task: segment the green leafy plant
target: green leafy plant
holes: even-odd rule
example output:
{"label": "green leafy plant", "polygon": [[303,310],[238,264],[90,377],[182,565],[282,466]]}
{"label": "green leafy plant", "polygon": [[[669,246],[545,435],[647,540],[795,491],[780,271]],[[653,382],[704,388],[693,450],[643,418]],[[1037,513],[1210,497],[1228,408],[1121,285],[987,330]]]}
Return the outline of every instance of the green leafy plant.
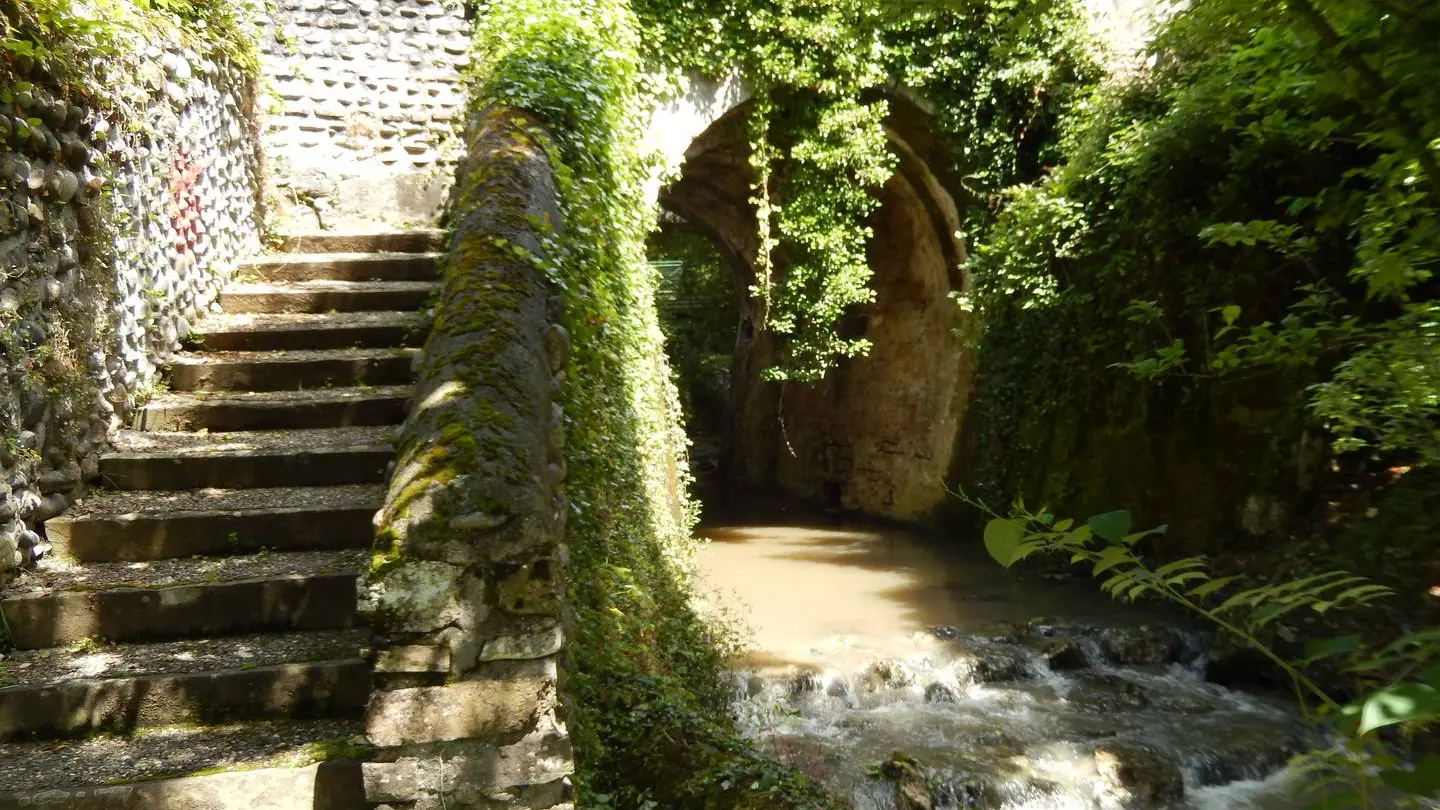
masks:
{"label": "green leafy plant", "polygon": [[[597,808],[689,807],[724,808],[831,806],[834,802],[806,778],[766,758],[740,734],[729,713],[728,646],[724,631],[699,619],[691,604],[686,563],[695,546],[688,533],[695,513],[686,501],[680,408],[664,353],[655,302],[658,275],[645,259],[645,237],[654,229],[654,213],[643,192],[651,165],[638,140],[646,107],[639,30],[629,5],[622,0],[501,0],[488,5],[476,28],[472,95],[476,113],[507,116],[520,109],[540,119],[543,131],[526,116],[514,122],[526,148],[545,149],[555,170],[563,229],[531,224],[541,250],[520,253],[512,243],[477,246],[531,263],[565,304],[564,322],[572,341],[568,379],[560,394],[567,425],[567,544],[570,550],[569,602],[574,617],[565,696],[576,750],[578,802]],[[486,177],[481,170],[462,179],[462,187],[483,194]]]}
{"label": "green leafy plant", "polygon": [[[1237,0],[1196,0],[1164,20],[1148,50],[1153,65],[1102,84],[1067,110],[1055,166],[1038,182],[1011,186],[994,225],[978,233],[967,263],[973,287],[966,301],[980,322],[977,401],[971,415],[980,455],[970,486],[995,503],[1018,497],[1072,505],[1148,501],[1193,536],[1232,534],[1233,501],[1259,491],[1293,503],[1296,488],[1323,488],[1341,476],[1384,475],[1389,466],[1432,466],[1440,451],[1440,340],[1433,273],[1440,260],[1440,218],[1434,166],[1440,141],[1440,63],[1430,42],[1440,20],[1435,3],[1308,0],[1259,5]],[[1137,443],[1156,447],[1153,464],[1121,449]],[[1326,436],[1333,466],[1318,447],[1304,450],[1313,435]],[[1281,478],[1301,459],[1310,468]],[[1186,474],[1159,477],[1181,464]]]}
{"label": "green leafy plant", "polygon": [[865,339],[841,336],[836,325],[848,311],[873,299],[867,219],[879,205],[874,193],[896,171],[886,129],[892,100],[913,94],[935,109],[932,127],[944,137],[945,169],[965,178],[965,214],[972,230],[981,230],[992,216],[992,197],[1011,183],[1033,179],[1051,142],[1058,110],[1098,76],[1077,4],[1050,0],[877,4],[840,0],[833,2],[730,3],[723,0],[636,0],[633,5],[647,43],[647,67],[659,75],[658,91],[662,96],[678,74],[689,72],[719,77],[738,73],[753,94],[747,114],[752,204],[758,220],[757,282],[749,293],[759,302],[760,325],[785,337],[771,378],[817,382],[841,359],[869,351]]}
{"label": "green leafy plant", "polygon": [[[1213,577],[1203,556],[1184,557],[1158,566],[1149,566],[1136,550],[1143,540],[1165,534],[1167,526],[1135,531],[1128,510],[1100,513],[1081,523],[1019,505],[1007,516],[996,515],[979,502],[966,496],[965,500],[993,515],[984,528],[984,546],[993,559],[1008,568],[1037,553],[1065,556],[1072,565],[1088,567],[1104,592],[1117,599],[1159,598],[1182,608],[1258,652],[1290,680],[1302,707],[1318,722],[1326,724],[1337,735],[1335,743],[1303,754],[1295,764],[1303,788],[1323,795],[1322,807],[1428,807],[1425,798],[1440,795],[1440,755],[1406,758],[1395,746],[1440,720],[1440,628],[1407,633],[1371,649],[1356,634],[1310,642],[1300,658],[1285,658],[1267,639],[1283,618],[1299,612],[1318,614],[1360,608],[1392,593],[1389,588],[1343,571],[1329,571],[1283,582],[1248,586],[1238,576]],[[1355,698],[1345,699],[1311,673],[1318,663],[1339,661],[1341,671],[1355,679]],[[1384,794],[1385,786],[1404,795],[1402,800]]]}

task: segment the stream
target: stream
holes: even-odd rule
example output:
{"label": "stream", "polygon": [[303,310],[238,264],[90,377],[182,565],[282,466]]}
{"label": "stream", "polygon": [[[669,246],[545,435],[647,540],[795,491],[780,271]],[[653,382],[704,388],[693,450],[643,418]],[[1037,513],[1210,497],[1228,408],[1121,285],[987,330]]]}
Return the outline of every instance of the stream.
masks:
{"label": "stream", "polygon": [[[828,785],[861,810],[980,808],[998,810],[1297,810],[1305,805],[1286,778],[1284,764],[1305,745],[1308,730],[1282,701],[1207,683],[1204,636],[1151,609],[1113,604],[1087,580],[1056,582],[1001,570],[973,543],[964,544],[885,526],[773,509],[708,517],[699,532],[710,541],[699,557],[702,604],[747,627],[752,645],[737,677],[735,711],[745,729],[773,755]],[[891,779],[871,779],[866,773],[881,764]]]}

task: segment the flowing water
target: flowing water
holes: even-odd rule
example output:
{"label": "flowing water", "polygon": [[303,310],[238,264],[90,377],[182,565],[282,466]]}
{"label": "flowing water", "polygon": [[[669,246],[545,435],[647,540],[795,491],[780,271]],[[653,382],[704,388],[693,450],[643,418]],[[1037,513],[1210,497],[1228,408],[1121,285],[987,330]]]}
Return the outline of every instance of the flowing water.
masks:
{"label": "flowing water", "polygon": [[[751,628],[753,646],[737,683],[736,711],[745,727],[775,755],[851,798],[861,810],[976,807],[997,810],[1287,810],[1304,806],[1283,775],[1284,762],[1306,742],[1306,729],[1281,702],[1212,685],[1204,680],[1205,650],[1201,635],[1164,616],[1110,604],[1087,582],[1061,583],[1005,572],[967,544],[861,523],[809,521],[772,510],[759,518],[711,520],[700,532],[711,540],[700,559],[702,591]],[[869,779],[867,771],[880,764],[892,779]]]}

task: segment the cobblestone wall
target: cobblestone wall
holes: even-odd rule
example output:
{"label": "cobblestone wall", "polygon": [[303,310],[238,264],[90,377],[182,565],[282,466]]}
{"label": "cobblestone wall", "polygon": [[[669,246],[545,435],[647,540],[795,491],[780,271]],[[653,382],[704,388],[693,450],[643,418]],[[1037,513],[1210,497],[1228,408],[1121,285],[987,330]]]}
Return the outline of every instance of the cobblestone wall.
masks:
{"label": "cobblestone wall", "polygon": [[0,575],[45,551],[40,524],[66,507],[84,481],[93,477],[108,434],[152,388],[155,369],[175,351],[197,316],[213,302],[236,255],[258,249],[257,178],[249,85],[239,74],[195,53],[150,48],[116,71],[111,93],[122,127],[95,110],[64,100],[57,85],[36,70],[0,79],[12,102],[0,105]]}
{"label": "cobblestone wall", "polygon": [[263,137],[278,227],[300,230],[340,229],[370,224],[392,226],[433,222],[447,194],[458,147],[455,126],[464,103],[458,75],[466,60],[469,25],[459,4],[432,0],[280,0],[273,26],[276,35],[265,42],[264,72],[279,96],[266,118]]}

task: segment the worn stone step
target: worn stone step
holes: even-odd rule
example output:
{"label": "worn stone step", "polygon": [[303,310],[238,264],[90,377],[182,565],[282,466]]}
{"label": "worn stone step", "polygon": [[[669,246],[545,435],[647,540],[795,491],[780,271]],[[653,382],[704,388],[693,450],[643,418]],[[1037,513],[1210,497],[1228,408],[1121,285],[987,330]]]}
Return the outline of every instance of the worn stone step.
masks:
{"label": "worn stone step", "polygon": [[74,810],[365,810],[361,777],[356,759],[366,755],[362,724],[349,717],[286,721],[262,721],[203,726],[171,726],[118,735],[100,734],[72,741],[0,741],[0,808],[46,808]]}
{"label": "worn stone step", "polygon": [[362,551],[315,551],[259,554],[249,556],[155,561],[146,563],[99,563],[67,564],[52,557],[42,558],[41,567],[18,576],[0,605],[16,649],[40,649],[99,639],[119,643],[251,633],[347,628],[357,624],[355,582],[368,554]]}
{"label": "worn stone step", "polygon": [[319,486],[382,482],[394,454],[389,426],[213,433],[119,431],[115,451],[100,457],[100,478],[106,487],[118,490],[177,490],[212,487],[221,488]]}
{"label": "worn stone step", "polygon": [[23,793],[0,793],[0,810],[47,808],[63,810],[369,810],[373,806],[366,800],[361,764],[357,761],[335,761],[299,768],[257,769],[242,765],[239,770],[170,779],[158,779],[57,789],[52,788]]}
{"label": "worn stone step", "polygon": [[329,232],[283,235],[279,248],[282,253],[383,252],[427,252],[440,250],[444,243],[445,232],[440,229],[416,229],[412,230],[376,232]]}
{"label": "worn stone step", "polygon": [[153,644],[78,645],[69,649],[51,649],[18,654],[5,662],[8,685],[0,690],[0,736],[65,737],[83,733],[129,731],[140,727],[280,716],[309,717],[359,713],[371,688],[365,636],[353,630],[312,633],[274,634]]}
{"label": "worn stone step", "polygon": [[245,259],[236,263],[236,278],[243,280],[253,279],[273,282],[319,280],[360,281],[432,281],[439,277],[439,261],[441,254],[430,252],[418,253],[370,252],[332,252],[283,254]]}
{"label": "worn stone step", "polygon": [[387,425],[399,424],[405,419],[407,401],[414,390],[409,386],[360,387],[269,392],[199,392],[163,394],[154,398],[136,413],[135,426],[146,431],[204,430],[229,431]]}
{"label": "worn stone step", "polygon": [[370,548],[373,535],[372,517],[384,498],[384,486],[378,483],[340,486],[285,486],[250,489],[220,489],[160,491],[118,491],[92,495],[45,524],[47,536],[57,554],[78,562],[142,562],[196,556],[223,556],[254,553],[264,548],[274,551],[302,551]]}
{"label": "worn stone step", "polygon": [[434,282],[412,281],[345,281],[313,280],[290,282],[242,282],[229,284],[220,294],[219,303],[224,311],[232,313],[322,313],[327,312],[417,310],[423,308],[439,285]]}
{"label": "worn stone step", "polygon": [[429,321],[423,313],[378,311],[373,312],[323,313],[224,313],[208,316],[195,327],[186,341],[187,348],[195,350],[244,351],[420,346],[428,333]]}
{"label": "worn stone step", "polygon": [[413,362],[419,350],[408,348],[335,349],[270,351],[238,351],[183,353],[173,358],[167,372],[170,388],[175,391],[210,391],[241,390],[260,391],[293,390],[363,385],[390,385],[411,383],[414,379]]}

